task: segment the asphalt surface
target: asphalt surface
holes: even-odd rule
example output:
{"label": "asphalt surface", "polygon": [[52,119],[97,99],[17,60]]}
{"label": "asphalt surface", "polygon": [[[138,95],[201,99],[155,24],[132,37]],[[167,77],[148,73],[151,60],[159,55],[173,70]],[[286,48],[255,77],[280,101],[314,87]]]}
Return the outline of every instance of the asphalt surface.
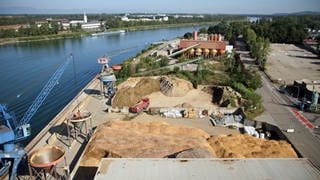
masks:
{"label": "asphalt surface", "polygon": [[[278,90],[265,75],[266,74],[261,73],[263,83],[263,87],[258,90],[258,93],[262,95],[263,99],[263,104],[265,108],[266,112],[264,114],[264,120],[268,122],[272,123],[278,126],[288,138],[288,139],[300,154],[303,158],[308,158],[315,167],[320,170],[320,140],[313,134],[313,130],[306,127],[292,112],[292,103],[286,98],[284,94],[281,94]],[[293,128],[295,132],[289,133],[285,130]]]}

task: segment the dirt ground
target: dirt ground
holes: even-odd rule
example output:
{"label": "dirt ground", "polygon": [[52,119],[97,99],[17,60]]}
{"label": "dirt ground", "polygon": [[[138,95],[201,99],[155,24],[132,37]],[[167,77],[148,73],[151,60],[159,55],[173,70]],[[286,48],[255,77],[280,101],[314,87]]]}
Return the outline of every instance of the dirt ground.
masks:
{"label": "dirt ground", "polygon": [[292,44],[272,44],[271,47],[272,50],[268,59],[267,64],[267,71],[271,76],[272,78],[276,80],[280,79],[284,80],[288,84],[292,84],[294,80],[308,79],[313,80],[320,80],[320,58],[314,54],[308,51],[296,46]]}
{"label": "dirt ground", "polygon": [[173,90],[173,94],[170,96],[164,95],[160,90],[159,77],[139,77],[137,78],[130,78],[126,81],[118,86],[118,91],[115,96],[113,100],[113,107],[131,106],[141,99],[143,97],[148,97],[150,100],[150,107],[173,107],[180,104],[185,103],[191,104],[193,107],[209,109],[214,109],[218,107],[212,103],[212,95],[202,91],[203,87],[199,85],[198,89],[193,89],[192,84],[188,81],[182,79],[176,78],[170,78],[172,83],[174,84]]}
{"label": "dirt ground", "polygon": [[212,95],[209,94],[202,91],[202,86],[199,86],[198,89],[193,89],[188,92],[185,96],[177,97],[171,97],[167,96],[160,92],[155,92],[149,95],[150,101],[150,107],[171,107],[175,106],[179,104],[186,103],[190,104],[194,107],[209,109],[213,109],[218,107],[212,103]]}
{"label": "dirt ground", "polygon": [[170,118],[162,117],[158,115],[149,115],[145,113],[141,113],[133,119],[131,120],[134,122],[143,122],[162,121],[172,125],[179,125],[193,127],[198,128],[202,130],[211,135],[231,134],[237,134],[241,133],[239,131],[235,129],[231,129],[223,127],[215,127],[213,126],[208,118],[198,119],[177,118]]}

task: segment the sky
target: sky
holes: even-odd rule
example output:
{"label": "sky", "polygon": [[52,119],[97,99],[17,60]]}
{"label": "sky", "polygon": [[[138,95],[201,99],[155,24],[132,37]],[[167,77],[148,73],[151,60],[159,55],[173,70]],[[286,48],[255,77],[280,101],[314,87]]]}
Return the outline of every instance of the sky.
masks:
{"label": "sky", "polygon": [[0,14],[20,13],[24,14],[43,13],[81,13],[85,12],[90,13],[130,13],[134,12],[147,13],[192,13],[225,14],[263,14],[288,13],[306,11],[313,11],[320,12],[320,0],[160,0],[84,0],[0,0]]}

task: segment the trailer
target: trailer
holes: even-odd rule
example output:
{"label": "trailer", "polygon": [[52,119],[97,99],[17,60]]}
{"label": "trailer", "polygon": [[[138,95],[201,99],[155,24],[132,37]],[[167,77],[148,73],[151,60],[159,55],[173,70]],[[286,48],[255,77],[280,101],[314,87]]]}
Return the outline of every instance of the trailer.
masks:
{"label": "trailer", "polygon": [[129,110],[131,113],[138,113],[142,111],[142,110],[146,110],[148,107],[150,103],[150,102],[149,98],[143,98],[133,106],[130,107]]}

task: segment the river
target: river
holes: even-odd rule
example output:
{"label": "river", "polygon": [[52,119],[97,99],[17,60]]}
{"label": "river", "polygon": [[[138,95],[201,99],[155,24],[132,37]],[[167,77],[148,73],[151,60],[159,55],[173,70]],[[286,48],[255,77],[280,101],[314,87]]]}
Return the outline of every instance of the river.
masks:
{"label": "river", "polygon": [[28,140],[35,136],[38,132],[72,100],[75,96],[100,70],[101,66],[97,63],[97,59],[103,55],[108,55],[112,56],[110,64],[117,64],[136,54],[154,42],[160,41],[164,39],[172,39],[179,36],[183,36],[184,33],[197,30],[201,27],[181,27],[177,28],[166,28],[153,30],[133,31],[122,34],[112,34],[94,37],[88,36],[80,38],[55,40],[13,44],[0,46],[0,103],[7,104],[8,109],[14,113],[18,122],[49,79],[55,71],[67,58],[68,54],[73,53],[74,57],[74,63],[70,63],[58,83],[51,92],[30,122],[32,129],[32,135]]}

